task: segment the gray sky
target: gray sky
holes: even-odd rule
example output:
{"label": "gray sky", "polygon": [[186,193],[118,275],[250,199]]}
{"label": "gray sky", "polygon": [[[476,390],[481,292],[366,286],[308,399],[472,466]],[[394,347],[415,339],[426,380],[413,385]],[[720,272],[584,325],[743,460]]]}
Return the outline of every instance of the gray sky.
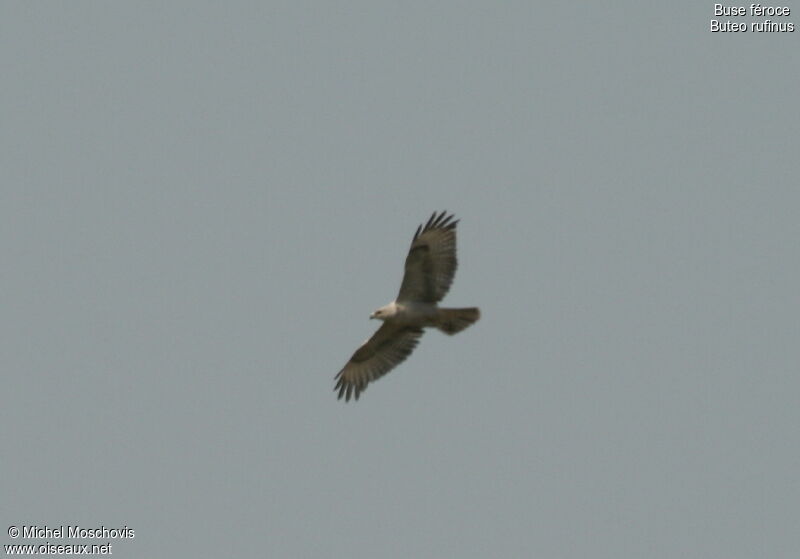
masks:
{"label": "gray sky", "polygon": [[[1,118],[0,135],[0,361],[3,401],[0,411],[2,544],[45,542],[9,538],[7,525],[130,526],[136,539],[112,542],[115,557],[376,557],[707,558],[794,557],[800,546],[800,414],[798,410],[800,346],[799,30],[793,33],[709,33],[713,2],[642,3],[294,2],[248,3],[4,3],[0,9]],[[445,304],[482,307],[482,321],[454,338],[430,331],[411,358],[349,405],[336,400],[333,377],[376,325],[367,315],[395,297],[408,244],[418,224],[439,208],[459,216],[459,271]]]}

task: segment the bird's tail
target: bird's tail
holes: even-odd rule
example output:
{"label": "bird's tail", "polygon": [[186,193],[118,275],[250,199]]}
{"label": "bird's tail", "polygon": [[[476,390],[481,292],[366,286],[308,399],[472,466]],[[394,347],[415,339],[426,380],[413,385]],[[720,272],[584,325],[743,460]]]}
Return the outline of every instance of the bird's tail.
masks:
{"label": "bird's tail", "polygon": [[438,329],[449,335],[456,334],[474,323],[480,318],[480,312],[478,308],[465,308],[451,309],[443,308],[439,309],[435,324]]}

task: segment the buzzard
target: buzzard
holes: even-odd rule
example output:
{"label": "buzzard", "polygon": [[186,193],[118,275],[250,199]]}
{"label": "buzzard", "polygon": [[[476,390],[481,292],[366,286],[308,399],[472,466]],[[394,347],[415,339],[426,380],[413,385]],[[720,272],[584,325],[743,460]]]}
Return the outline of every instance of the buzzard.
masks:
{"label": "buzzard", "polygon": [[349,361],[335,377],[338,381],[334,389],[338,391],[338,398],[348,401],[354,396],[357,400],[368,384],[387,373],[408,357],[417,345],[425,327],[434,327],[449,335],[457,333],[471,325],[480,318],[479,308],[439,308],[437,304],[449,290],[457,267],[456,248],[456,226],[459,221],[442,211],[438,216],[435,211],[426,224],[418,227],[411,244],[405,263],[405,273],[396,300],[374,311],[369,317],[384,321],[380,327],[352,356]]}

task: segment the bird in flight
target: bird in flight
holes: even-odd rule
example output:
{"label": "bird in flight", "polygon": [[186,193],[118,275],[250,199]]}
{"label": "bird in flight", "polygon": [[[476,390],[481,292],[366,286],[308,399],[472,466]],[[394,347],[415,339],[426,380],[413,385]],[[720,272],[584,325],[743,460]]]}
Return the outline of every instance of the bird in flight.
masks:
{"label": "bird in flight", "polygon": [[425,327],[434,327],[449,335],[459,332],[476,322],[480,317],[479,308],[440,308],[437,304],[449,290],[457,267],[456,248],[456,226],[459,221],[442,211],[438,216],[435,211],[426,224],[418,227],[411,244],[405,263],[405,273],[396,300],[374,311],[369,317],[384,321],[380,327],[352,356],[346,365],[335,377],[338,381],[334,389],[338,391],[338,398],[348,401],[354,396],[357,400],[368,384],[387,373],[408,357],[417,345]]}

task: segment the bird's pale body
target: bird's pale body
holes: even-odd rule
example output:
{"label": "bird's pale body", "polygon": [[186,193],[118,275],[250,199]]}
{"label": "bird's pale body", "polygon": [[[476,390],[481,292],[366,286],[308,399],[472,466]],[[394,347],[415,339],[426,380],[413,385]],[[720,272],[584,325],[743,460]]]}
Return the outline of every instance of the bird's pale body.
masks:
{"label": "bird's pale body", "polygon": [[438,305],[434,304],[413,301],[400,303],[394,301],[376,310],[369,317],[381,320],[385,322],[391,322],[398,325],[413,324],[417,326],[433,326],[438,313]]}

